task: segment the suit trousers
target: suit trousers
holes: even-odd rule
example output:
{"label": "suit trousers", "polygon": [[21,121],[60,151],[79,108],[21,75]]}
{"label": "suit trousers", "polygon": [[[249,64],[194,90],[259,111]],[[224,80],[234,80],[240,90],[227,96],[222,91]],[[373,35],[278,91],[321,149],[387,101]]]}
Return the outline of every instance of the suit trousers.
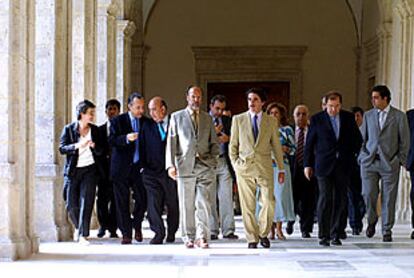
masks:
{"label": "suit trousers", "polygon": [[[209,191],[212,211],[210,219],[210,230],[211,234],[218,235],[220,225],[223,236],[226,236],[230,234],[235,232],[234,210],[233,207],[233,180],[225,157],[220,157],[218,160],[218,164],[215,173],[216,173],[214,181]],[[216,205],[218,200],[218,206]]]}
{"label": "suit trousers", "polygon": [[[143,220],[147,205],[146,204],[146,196],[145,189],[142,182],[142,176],[138,165],[133,165],[128,176],[126,177],[120,177],[114,180],[114,192],[117,216],[117,224],[124,237],[132,238],[132,229],[141,229]],[[132,189],[132,197],[134,201],[133,217],[131,220],[130,205],[130,197],[131,191]]]}
{"label": "suit trousers", "polygon": [[411,215],[411,223],[413,230],[414,228],[414,170],[410,170],[411,184],[410,196],[411,210],[412,214]]}
{"label": "suit trousers", "polygon": [[98,183],[97,200],[97,215],[101,228],[102,229],[107,230],[111,233],[116,233],[117,228],[116,217],[115,199],[113,191],[113,184],[109,177],[101,178]]}
{"label": "suit trousers", "polygon": [[65,183],[67,187],[66,206],[69,216],[76,229],[80,230],[78,235],[86,237],[89,236],[90,222],[95,198],[95,194],[97,182],[97,170],[95,164],[92,165],[75,169],[73,176],[65,176]]}
{"label": "suit trousers", "polygon": [[339,237],[340,233],[343,232],[341,225],[341,215],[346,208],[347,190],[349,182],[349,176],[346,175],[340,165],[336,165],[330,175],[326,176],[317,177],[319,190],[317,209],[319,232],[319,237],[327,239]]}
{"label": "suit trousers", "polygon": [[155,237],[161,238],[165,238],[165,229],[164,222],[162,218],[163,210],[165,205],[167,209],[167,228],[168,234],[175,234],[178,229],[179,221],[178,199],[176,182],[168,177],[166,170],[156,174],[143,172],[143,181],[147,195],[147,212],[151,230],[155,233]]}
{"label": "suit trousers", "polygon": [[[391,170],[384,170],[384,163],[379,159],[375,159],[371,165],[367,166],[361,165],[362,193],[366,205],[368,225],[376,225],[378,218],[376,211],[378,196],[381,189],[382,202],[381,212],[382,224],[382,234],[387,235],[392,233],[391,231],[395,221],[395,208],[398,189],[398,185],[400,170],[400,166],[398,162],[393,165]],[[379,186],[379,181],[381,178],[381,188]]]}
{"label": "suit trousers", "polygon": [[210,230],[209,226],[211,211],[211,202],[209,193],[210,189],[214,182],[214,169],[206,165],[197,158],[194,166],[193,175],[189,176],[178,176],[177,181],[180,215],[180,220],[182,235],[184,242],[198,238],[203,238],[207,240],[210,238]]}
{"label": "suit trousers", "polygon": [[[250,243],[255,243],[259,242],[259,237],[267,237],[273,222],[275,202],[274,194],[273,175],[269,178],[264,178],[261,176],[253,177],[239,171],[236,171],[242,213],[242,217],[247,241]],[[259,200],[261,207],[258,218],[257,220],[255,215],[256,207],[256,201],[257,187],[260,188]]]}

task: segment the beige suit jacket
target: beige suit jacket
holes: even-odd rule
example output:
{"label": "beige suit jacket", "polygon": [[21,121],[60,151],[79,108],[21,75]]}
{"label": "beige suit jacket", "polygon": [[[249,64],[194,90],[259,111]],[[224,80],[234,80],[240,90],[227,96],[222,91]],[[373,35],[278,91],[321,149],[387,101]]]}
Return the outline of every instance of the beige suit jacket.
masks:
{"label": "beige suit jacket", "polygon": [[264,113],[260,124],[258,137],[256,143],[254,140],[251,118],[249,112],[245,112],[234,116],[232,124],[229,150],[229,154],[233,167],[238,174],[270,179],[273,177],[272,158],[272,153],[280,170],[284,170],[283,155],[279,137],[279,125],[277,119]]}

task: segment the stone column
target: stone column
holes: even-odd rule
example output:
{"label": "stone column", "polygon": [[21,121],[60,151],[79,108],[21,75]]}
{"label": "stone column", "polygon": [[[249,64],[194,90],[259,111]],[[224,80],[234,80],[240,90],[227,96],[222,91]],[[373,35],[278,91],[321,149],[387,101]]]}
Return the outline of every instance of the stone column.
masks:
{"label": "stone column", "polygon": [[25,258],[38,251],[38,240],[34,230],[34,163],[35,159],[34,142],[34,37],[35,26],[34,21],[34,1],[15,0],[17,1],[4,0],[0,2],[0,32],[3,36],[0,43],[0,104],[4,111],[0,116],[0,125],[2,130],[0,137],[0,259],[14,259]]}
{"label": "stone column", "polygon": [[[107,69],[107,82],[108,98],[116,98],[116,52],[117,42],[116,38],[117,28],[116,24],[119,7],[114,2],[109,5],[107,12],[107,65],[106,63]],[[119,101],[122,102],[121,98]]]}
{"label": "stone column", "polygon": [[382,22],[377,31],[378,41],[380,46],[379,49],[379,56],[378,69],[379,71],[377,75],[377,84],[387,84],[390,78],[391,56],[392,31],[392,22]]}

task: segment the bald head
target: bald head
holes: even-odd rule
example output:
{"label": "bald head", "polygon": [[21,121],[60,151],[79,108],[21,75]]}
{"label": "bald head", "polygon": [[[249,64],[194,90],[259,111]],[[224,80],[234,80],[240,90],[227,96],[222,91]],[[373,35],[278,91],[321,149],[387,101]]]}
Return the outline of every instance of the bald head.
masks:
{"label": "bald head", "polygon": [[157,123],[163,120],[167,114],[167,106],[165,102],[161,97],[157,96],[156,96],[149,101],[148,107],[151,118]]}
{"label": "bald head", "polygon": [[307,106],[302,104],[296,106],[293,113],[295,124],[297,126],[301,128],[305,128],[307,126],[309,118],[309,110]]}

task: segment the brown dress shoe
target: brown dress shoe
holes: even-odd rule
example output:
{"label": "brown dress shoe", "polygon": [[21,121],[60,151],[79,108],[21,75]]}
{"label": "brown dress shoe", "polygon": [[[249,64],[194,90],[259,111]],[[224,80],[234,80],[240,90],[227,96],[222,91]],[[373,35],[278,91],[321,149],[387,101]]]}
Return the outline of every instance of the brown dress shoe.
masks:
{"label": "brown dress shoe", "polygon": [[141,229],[137,228],[136,230],[135,228],[135,239],[137,242],[141,242],[143,241],[143,237]]}
{"label": "brown dress shoe", "polygon": [[268,238],[266,237],[261,238],[260,236],[259,241],[260,239],[260,245],[261,243],[262,247],[266,248],[270,248],[270,242]]}
{"label": "brown dress shoe", "polygon": [[197,247],[204,249],[210,248],[209,247],[209,245],[206,239],[202,238],[200,240],[199,238],[196,242]]}
{"label": "brown dress shoe", "polygon": [[248,248],[251,249],[256,249],[258,244],[257,242],[251,242],[249,243],[248,244]]}
{"label": "brown dress shoe", "polygon": [[124,236],[123,237],[121,243],[122,245],[131,244],[132,244],[132,239],[128,237]]}

